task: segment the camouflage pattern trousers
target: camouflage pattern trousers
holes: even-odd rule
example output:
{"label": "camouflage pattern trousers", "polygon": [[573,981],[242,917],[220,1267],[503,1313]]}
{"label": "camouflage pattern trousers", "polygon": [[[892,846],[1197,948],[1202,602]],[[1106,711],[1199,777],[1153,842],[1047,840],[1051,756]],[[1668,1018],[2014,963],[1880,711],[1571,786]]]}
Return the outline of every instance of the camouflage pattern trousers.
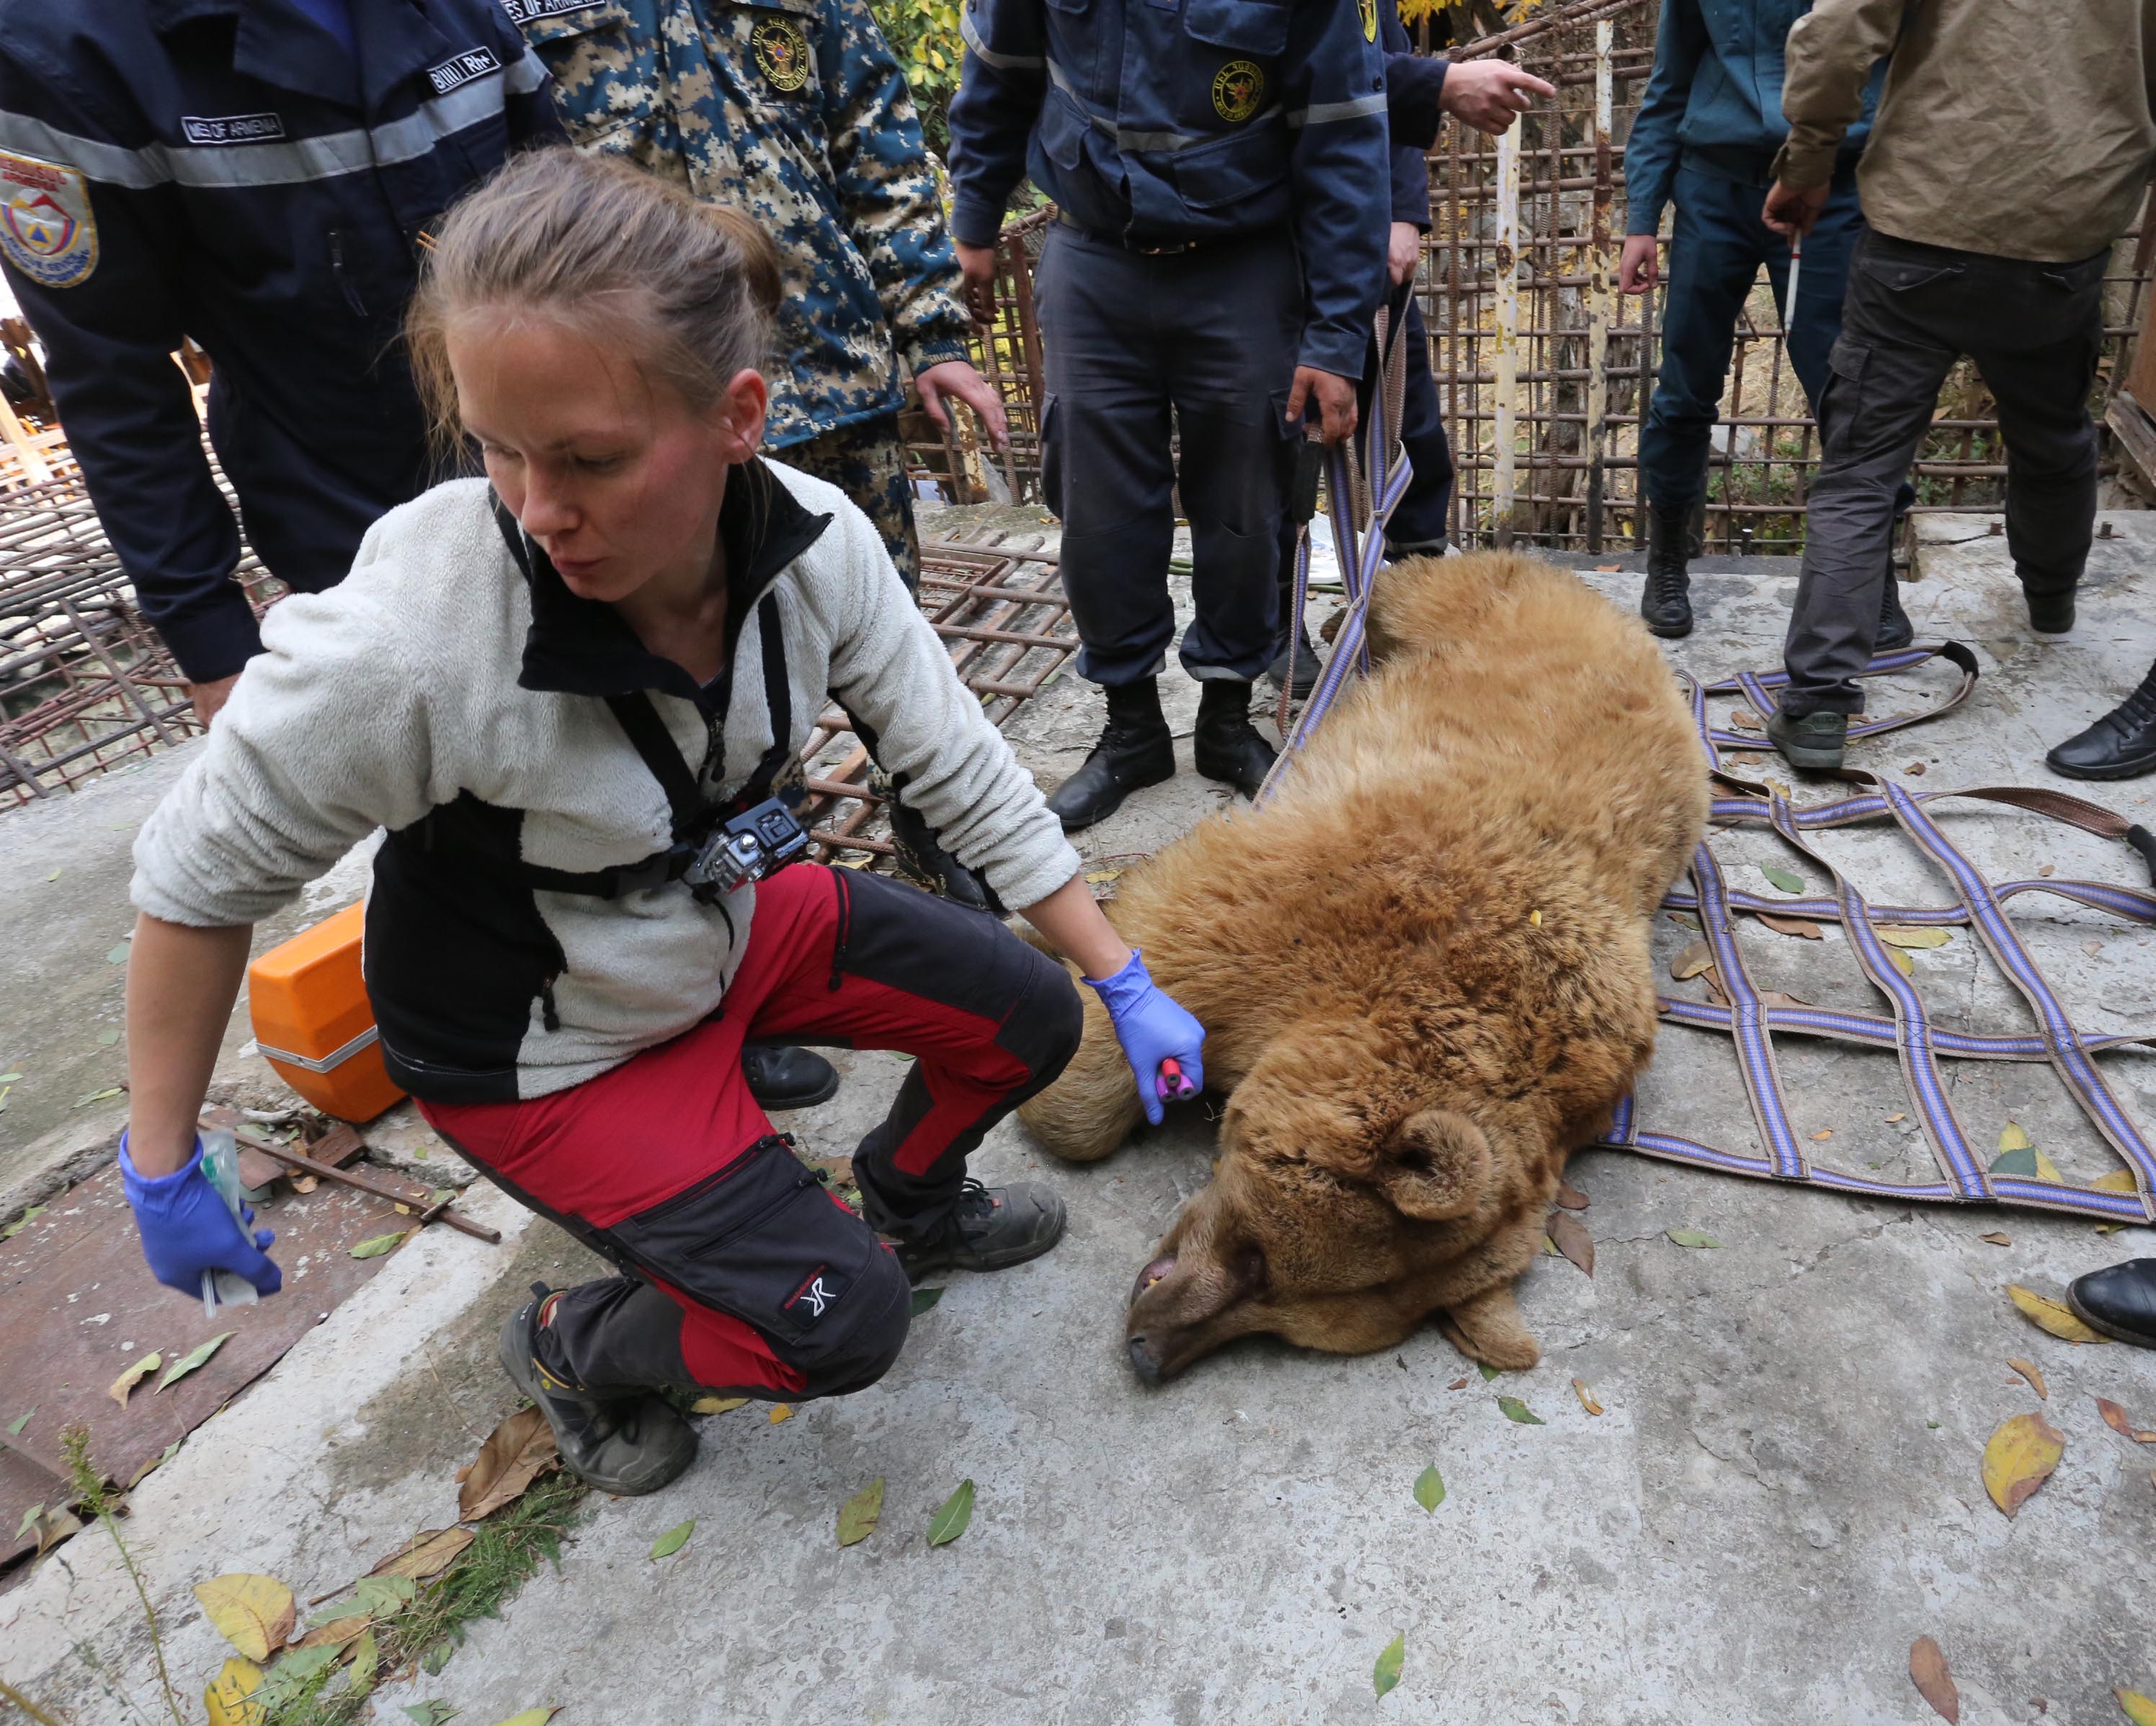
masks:
{"label": "camouflage pattern trousers", "polygon": [[884,538],[896,570],[910,591],[917,591],[919,578],[918,541],[897,416],[880,416],[829,430],[777,451],[778,460],[838,486],[865,514]]}

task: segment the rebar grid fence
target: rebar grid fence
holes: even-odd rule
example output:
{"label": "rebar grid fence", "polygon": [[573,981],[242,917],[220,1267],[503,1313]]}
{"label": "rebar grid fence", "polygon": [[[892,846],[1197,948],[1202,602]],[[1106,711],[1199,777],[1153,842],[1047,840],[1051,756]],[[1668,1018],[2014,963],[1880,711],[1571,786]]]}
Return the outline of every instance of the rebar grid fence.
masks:
{"label": "rebar grid fence", "polygon": [[[1652,69],[1659,0],[1576,0],[1445,52],[1457,59],[1503,54],[1558,87],[1500,140],[1451,123],[1430,158],[1432,222],[1417,285],[1431,342],[1432,367],[1458,469],[1453,536],[1462,546],[1527,542],[1572,552],[1619,551],[1643,541],[1637,462],[1640,428],[1658,365],[1669,240],[1661,238],[1657,285],[1645,295],[1619,295],[1616,270],[1626,223],[1624,147]],[[1795,553],[1802,549],[1805,493],[1820,458],[1815,424],[1788,357],[1781,317],[1763,270],[1744,307],[1710,459],[1706,537],[1713,551]],[[1010,224],[999,247],[994,326],[976,331],[974,361],[1003,394],[1013,421],[1013,452],[988,481],[965,433],[937,438],[924,420],[909,446],[917,469],[955,501],[1038,500],[1042,342],[1029,279],[1051,210],[1040,209]],[[1919,509],[1989,509],[1999,506],[2006,469],[1994,403],[1966,362],[1949,377],[1914,472]],[[2098,418],[2124,370],[2150,276],[2138,229],[2119,244],[2106,287],[2104,352],[2090,407]]]}

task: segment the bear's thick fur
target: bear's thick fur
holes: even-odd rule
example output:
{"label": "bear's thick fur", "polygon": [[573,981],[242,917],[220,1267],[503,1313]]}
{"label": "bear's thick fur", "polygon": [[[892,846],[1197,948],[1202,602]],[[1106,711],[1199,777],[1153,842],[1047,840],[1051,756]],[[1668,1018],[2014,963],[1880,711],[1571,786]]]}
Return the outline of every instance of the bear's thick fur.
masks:
{"label": "bear's thick fur", "polygon": [[[1235,1335],[1262,1330],[1323,1351],[1359,1352],[1396,1343],[1436,1311],[1464,1351],[1496,1367],[1524,1369],[1539,1357],[1514,1305],[1511,1286],[1541,1248],[1546,1214],[1569,1151],[1599,1134],[1651,1052],[1656,1022],[1649,922],[1702,834],[1708,800],[1705,761],[1671,674],[1644,629],[1568,573],[1515,554],[1406,561],[1383,573],[1372,613],[1373,674],[1348,689],[1265,807],[1211,819],[1123,877],[1110,915],[1165,989],[1205,1024],[1208,1087],[1228,1094],[1214,1180],[1187,1205],[1135,1290],[1127,1330],[1132,1361],[1148,1379],[1168,1376]],[[1141,1117],[1132,1077],[1103,1011],[1088,990],[1084,1043],[1064,1075],[1020,1112],[1050,1148],[1068,1158],[1097,1159],[1118,1147]]]}

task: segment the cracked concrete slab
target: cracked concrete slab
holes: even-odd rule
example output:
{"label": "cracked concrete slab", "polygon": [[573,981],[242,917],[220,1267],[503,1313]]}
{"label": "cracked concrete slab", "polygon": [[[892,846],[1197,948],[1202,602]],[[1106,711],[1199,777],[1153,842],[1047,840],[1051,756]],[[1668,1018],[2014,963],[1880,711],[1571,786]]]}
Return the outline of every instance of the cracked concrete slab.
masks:
{"label": "cracked concrete slab", "polygon": [[[1117,1323],[1128,1280],[1180,1202],[1207,1178],[1211,1125],[1194,1107],[1095,1167],[1062,1168],[1007,1124],[976,1160],[984,1179],[1049,1179],[1070,1202],[1071,1234],[1050,1258],[993,1277],[955,1277],[879,1385],[772,1425],[758,1405],[708,1421],[690,1476],[656,1499],[597,1503],[564,1554],[433,1679],[391,1687],[373,1717],[437,1696],[484,1722],[550,1700],[575,1720],[1144,1723],[1545,1720],[1580,1726],[1779,1726],[1791,1720],[1912,1726],[1933,1718],[1906,1677],[1909,1642],[1928,1634],[1947,1651],[1969,1722],[2107,1722],[2114,1683],[2156,1691],[2156,1454],[2105,1429],[2092,1398],[2107,1395],[2156,1425],[2156,1358],[2122,1347],[2077,1348],[2034,1331],[2004,1299],[2008,1280],[2047,1290],[2156,1241],[2056,1216],[1851,1200],[1597,1152],[1574,1159],[1597,1270],[1544,1259],[1522,1283],[1522,1308],[1547,1352],[1536,1370],[1488,1384],[1432,1330],[1383,1355],[1337,1359],[1249,1340],[1155,1393],[1132,1380]],[[190,1692],[222,1657],[185,1590],[218,1569],[259,1567],[321,1594],[451,1512],[451,1472],[511,1400],[491,1359],[495,1325],[528,1281],[583,1274],[563,1236],[490,1198],[501,1249],[430,1231],[138,1491],[132,1520]],[[2041,751],[2115,702],[2156,655],[2147,578],[2156,516],[2117,515],[2073,636],[2038,642],[2017,617],[2010,567],[1984,518],[1928,517],[1908,604],[1919,624],[1972,642],[1986,670],[1976,697],[1936,724],[1860,746],[1856,762],[1918,787],[2048,783]],[[71,1644],[92,1644],[118,1688],[148,1703],[148,1652],[94,1533],[0,1599],[0,1668],[85,1722],[121,1717]],[[1792,1108],[1844,1164],[1913,1179],[1929,1169],[1887,1055],[1779,1038]],[[2117,1030],[2156,1013],[2156,938],[2056,900],[2015,901],[2015,918],[2085,1029]],[[1726,1037],[1669,1027],[1640,1092],[1643,1119],[1710,1143],[1748,1148],[1752,1127]],[[1702,628],[1671,657],[1703,673],[1774,665],[1794,567],[1764,558],[1706,565]],[[1957,1061],[1948,1075],[1973,1135],[2015,1119],[2072,1175],[2109,1166],[2052,1077],[2037,1067]],[[1952,831],[1994,879],[2056,871],[2133,881],[2133,858],[2074,830],[1970,804]],[[2056,1476],[2010,1523],[1984,1497],[1978,1456],[1999,1421],[2039,1405],[2006,1358],[2038,1362],[2067,1449]],[[1819,1003],[1878,1010],[1832,927],[1816,943],[1747,931],[1756,979]],[[2026,1012],[1961,933],[1914,960],[1945,1023],[2010,1031]],[[1077,765],[1100,720],[1096,696],[1066,672],[1013,724],[1017,747],[1047,783]],[[1156,849],[1220,799],[1187,770],[1081,839],[1089,860]],[[786,1120],[813,1152],[844,1152],[895,1092],[903,1063],[859,1053],[833,1103]],[[1944,903],[1938,876],[1883,827],[1820,841],[1875,898]],[[881,1527],[843,1552],[833,1533],[839,1503],[877,1475],[888,1482]],[[2125,1104],[2156,1128],[2156,1058],[2105,1057]],[[979,1496],[967,1535],[931,1551],[927,1518],[968,1477]],[[1763,833],[1717,840],[1735,873],[1763,860],[1819,874]],[[1396,1631],[1407,1639],[1401,1687],[1374,1704],[1370,1666]],[[2097,799],[2148,820],[2147,783],[2095,789]],[[692,1516],[696,1534],[670,1560],[647,1557],[656,1534]],[[1887,702],[1936,698],[1945,673],[1897,679]],[[1435,1462],[1449,1497],[1425,1515],[1410,1489]],[[1171,670],[1168,710],[1186,731],[1196,691]],[[1656,934],[1663,962],[1692,937],[1665,918]],[[1636,575],[1586,575],[1629,606]],[[1497,1395],[1519,1396],[1543,1424],[1507,1420]],[[1719,1249],[1677,1247],[1674,1228],[1712,1235]],[[116,881],[81,916],[118,916]]]}

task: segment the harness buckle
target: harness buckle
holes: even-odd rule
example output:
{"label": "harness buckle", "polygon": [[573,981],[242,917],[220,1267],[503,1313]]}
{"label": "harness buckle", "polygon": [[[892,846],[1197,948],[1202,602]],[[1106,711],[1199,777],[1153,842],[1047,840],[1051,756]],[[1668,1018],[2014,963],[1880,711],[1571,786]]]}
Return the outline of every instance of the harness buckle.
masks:
{"label": "harness buckle", "polygon": [[762,880],[807,852],[810,837],[781,799],[767,798],[727,819],[704,840],[680,876],[704,902],[711,902],[750,882]]}

